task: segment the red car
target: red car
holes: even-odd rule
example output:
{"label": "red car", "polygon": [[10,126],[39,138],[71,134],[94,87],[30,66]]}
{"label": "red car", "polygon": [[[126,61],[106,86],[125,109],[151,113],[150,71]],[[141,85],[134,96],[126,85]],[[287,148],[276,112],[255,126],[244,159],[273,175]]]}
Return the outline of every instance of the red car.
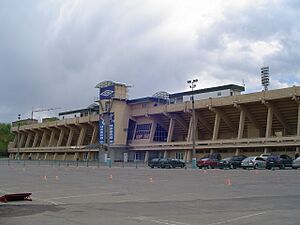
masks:
{"label": "red car", "polygon": [[197,165],[199,169],[204,168],[217,168],[219,165],[219,161],[220,163],[219,159],[215,158],[204,158],[200,159],[197,163]]}

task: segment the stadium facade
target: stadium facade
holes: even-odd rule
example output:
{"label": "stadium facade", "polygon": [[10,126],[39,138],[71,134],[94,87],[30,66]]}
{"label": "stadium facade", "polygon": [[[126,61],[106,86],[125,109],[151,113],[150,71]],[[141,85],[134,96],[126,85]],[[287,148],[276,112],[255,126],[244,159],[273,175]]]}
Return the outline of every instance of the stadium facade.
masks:
{"label": "stadium facade", "polygon": [[198,158],[206,154],[215,152],[220,153],[223,157],[240,154],[247,155],[257,155],[265,152],[286,153],[292,156],[299,151],[300,143],[300,87],[296,86],[280,89],[243,94],[244,86],[228,85],[171,94],[160,92],[151,97],[128,99],[128,85],[121,83],[109,81],[103,81],[96,86],[99,90],[99,100],[87,108],[59,113],[59,119],[53,121],[45,120],[39,124],[36,120],[17,121],[13,123],[12,132],[16,134],[14,141],[9,144],[9,154],[10,158],[49,160],[96,160],[105,161],[109,157],[115,161],[127,161],[137,160],[146,161],[155,157],[171,157],[191,161],[193,144],[192,139],[193,135],[192,104],[189,98],[193,95],[195,99],[195,143],[196,157]]}

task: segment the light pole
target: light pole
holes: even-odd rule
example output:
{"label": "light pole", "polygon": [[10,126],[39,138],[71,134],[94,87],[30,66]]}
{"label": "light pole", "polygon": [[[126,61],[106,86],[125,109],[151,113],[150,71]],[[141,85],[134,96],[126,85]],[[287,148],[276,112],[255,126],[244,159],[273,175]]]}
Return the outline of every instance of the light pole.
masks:
{"label": "light pole", "polygon": [[21,114],[18,114],[18,126],[17,141],[17,160],[21,159],[20,158],[20,142],[19,144],[20,140],[20,131],[19,133],[20,128],[20,124]]}
{"label": "light pole", "polygon": [[198,81],[198,79],[194,79],[192,80],[188,80],[187,82],[192,90],[192,94],[191,98],[192,104],[192,168],[195,169],[196,169],[196,157],[195,142],[196,126],[195,115],[194,98],[194,91],[193,93],[195,86],[196,88],[196,84]]}

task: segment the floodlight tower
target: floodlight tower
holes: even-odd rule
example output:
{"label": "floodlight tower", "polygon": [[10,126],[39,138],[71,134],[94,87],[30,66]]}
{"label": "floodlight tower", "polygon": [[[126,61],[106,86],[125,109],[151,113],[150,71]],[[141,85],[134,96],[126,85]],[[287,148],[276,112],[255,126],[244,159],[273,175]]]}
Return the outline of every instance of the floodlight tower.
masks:
{"label": "floodlight tower", "polygon": [[192,168],[195,169],[196,169],[196,158],[195,141],[196,126],[195,115],[194,98],[194,89],[196,86],[197,81],[198,83],[198,79],[194,79],[192,80],[188,80],[187,82],[192,90],[191,100],[192,102],[192,135]]}
{"label": "floodlight tower", "polygon": [[265,67],[261,67],[261,82],[265,92],[266,91],[268,90],[269,83],[270,85],[269,76],[269,66],[263,66]]}

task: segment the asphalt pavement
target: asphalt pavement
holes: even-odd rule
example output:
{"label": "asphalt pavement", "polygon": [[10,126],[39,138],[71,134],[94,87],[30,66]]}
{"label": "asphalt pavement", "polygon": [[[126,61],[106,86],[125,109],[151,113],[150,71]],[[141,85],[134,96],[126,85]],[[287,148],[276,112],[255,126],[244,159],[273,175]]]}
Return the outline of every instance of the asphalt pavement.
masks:
{"label": "asphalt pavement", "polygon": [[247,225],[251,224],[278,225],[300,224],[300,170],[221,170],[163,169],[137,168],[112,168],[91,166],[87,167],[46,165],[47,166],[15,164],[17,165],[0,165],[0,194],[26,192],[32,192],[32,202],[18,202],[0,203],[0,224],[11,225],[19,224],[26,225],[41,224],[46,225],[50,224],[115,225],[160,225],[207,225],[232,224]]}

